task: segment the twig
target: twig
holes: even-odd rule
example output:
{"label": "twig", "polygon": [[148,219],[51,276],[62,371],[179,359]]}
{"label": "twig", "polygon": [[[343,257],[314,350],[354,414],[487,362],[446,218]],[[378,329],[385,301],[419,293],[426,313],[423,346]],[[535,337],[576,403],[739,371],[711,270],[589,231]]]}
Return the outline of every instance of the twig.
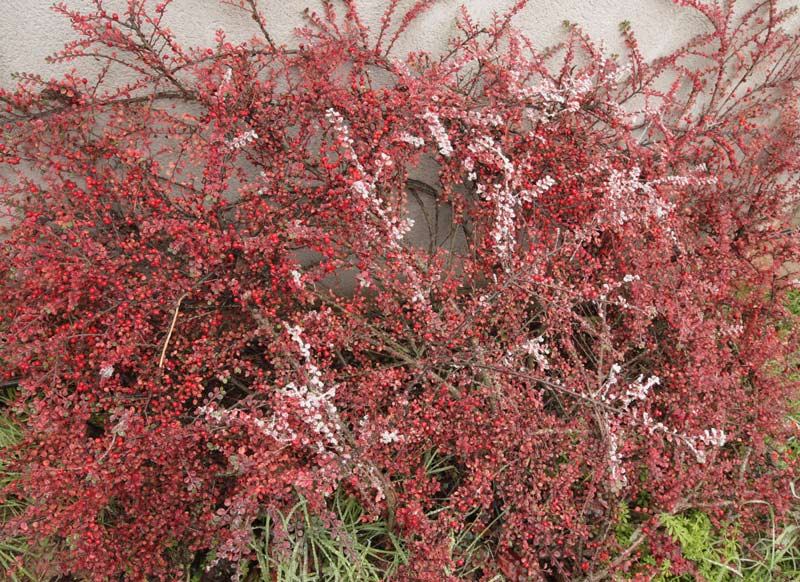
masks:
{"label": "twig", "polygon": [[158,366],[159,368],[163,368],[165,358],[168,345],[175,326],[179,311],[181,303],[188,293],[184,293],[178,300],[173,316],[164,344],[161,354]]}
{"label": "twig", "polygon": [[114,446],[117,438],[117,433],[112,433],[112,439],[108,447],[105,451],[96,461],[98,464],[104,460],[110,453]]}
{"label": "twig", "polygon": [[273,50],[276,49],[276,45],[273,40],[271,36],[267,30],[263,18],[259,12],[255,0],[247,0],[251,10],[253,20],[257,23],[265,39],[269,45]]}

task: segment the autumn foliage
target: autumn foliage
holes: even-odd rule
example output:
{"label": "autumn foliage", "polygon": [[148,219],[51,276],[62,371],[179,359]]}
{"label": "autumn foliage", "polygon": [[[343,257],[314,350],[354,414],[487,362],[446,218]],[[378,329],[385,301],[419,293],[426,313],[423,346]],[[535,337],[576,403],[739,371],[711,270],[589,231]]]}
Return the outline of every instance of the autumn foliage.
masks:
{"label": "autumn foliage", "polygon": [[[798,200],[800,42],[775,2],[679,1],[704,16],[704,30],[675,52],[652,63],[643,60],[630,27],[622,26],[627,54],[610,58],[576,26],[566,26],[563,45],[540,51],[511,22],[525,1],[486,24],[461,14],[458,35],[442,55],[393,53],[396,40],[429,3],[420,1],[405,12],[390,1],[380,30],[367,30],[351,0],[311,13],[292,46],[278,45],[269,34],[269,17],[251,0],[232,1],[253,19],[254,39],[234,45],[220,32],[213,47],[185,48],[162,21],[170,3],[133,0],[118,15],[98,0],[88,13],[57,5],[81,36],[52,59],[76,67],[57,80],[22,74],[15,89],[0,91],[2,203],[7,222],[0,260],[0,356],[6,383],[18,385],[13,411],[26,419],[23,441],[10,458],[19,476],[3,494],[27,500],[27,511],[6,523],[4,531],[51,543],[61,572],[93,580],[175,580],[199,554],[233,565],[251,560],[250,533],[267,516],[283,514],[301,499],[335,529],[330,500],[346,494],[400,538],[413,556],[393,577],[408,581],[602,579],[618,571],[645,577],[675,551],[655,517],[700,508],[720,523],[735,519],[743,531],[760,526],[765,502],[780,515],[791,503],[792,462],[781,447],[790,432],[783,415],[797,387],[786,373],[796,346],[781,299],[794,283],[798,247],[791,221]],[[627,548],[613,533],[621,501],[632,509],[636,534]],[[480,532],[481,567],[467,564],[453,535]],[[89,75],[81,67],[98,60],[103,69]]]}

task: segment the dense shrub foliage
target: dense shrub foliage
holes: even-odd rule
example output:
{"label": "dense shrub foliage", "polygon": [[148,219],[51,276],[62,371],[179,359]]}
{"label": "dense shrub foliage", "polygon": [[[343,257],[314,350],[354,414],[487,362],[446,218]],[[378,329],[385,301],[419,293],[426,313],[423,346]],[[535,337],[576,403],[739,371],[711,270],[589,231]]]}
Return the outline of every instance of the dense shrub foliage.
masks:
{"label": "dense shrub foliage", "polygon": [[[697,510],[717,525],[735,517],[742,532],[761,525],[766,501],[779,516],[793,501],[786,406],[797,388],[785,371],[797,346],[782,304],[799,251],[790,221],[798,198],[800,38],[783,29],[788,16],[775,2],[680,1],[703,16],[704,30],[670,56],[645,63],[628,24],[622,26],[627,55],[610,58],[575,26],[566,25],[563,44],[542,52],[510,25],[524,1],[484,26],[461,16],[458,33],[442,56],[392,53],[396,40],[429,3],[422,0],[404,12],[391,0],[379,31],[366,30],[351,0],[308,15],[293,47],[278,46],[269,34],[269,19],[252,0],[231,1],[253,19],[254,39],[234,45],[219,31],[215,47],[184,48],[164,23],[170,2],[131,0],[119,15],[95,0],[91,12],[56,5],[80,35],[52,60],[103,63],[95,77],[75,68],[57,80],[22,74],[15,90],[3,90],[2,201],[8,222],[0,255],[3,375],[18,386],[14,407],[27,418],[19,445],[3,452],[17,474],[3,493],[28,505],[5,525],[6,534],[49,541],[61,571],[92,580],[179,580],[196,555],[219,567],[252,561],[252,531],[268,532],[270,552],[279,557],[306,522],[336,539],[342,502],[365,523],[382,523],[386,536],[370,534],[371,548],[401,544],[408,557],[390,573],[396,580],[602,580],[617,573],[648,580],[667,558],[678,573],[687,566],[659,516]],[[616,535],[624,506],[626,536]],[[291,521],[299,502],[306,517]]]}

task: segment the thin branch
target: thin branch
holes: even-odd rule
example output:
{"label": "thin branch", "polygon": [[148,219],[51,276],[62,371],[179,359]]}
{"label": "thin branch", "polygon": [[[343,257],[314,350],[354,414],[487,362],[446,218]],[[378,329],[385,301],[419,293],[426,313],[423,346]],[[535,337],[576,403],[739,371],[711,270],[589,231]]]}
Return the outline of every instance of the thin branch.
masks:
{"label": "thin branch", "polygon": [[264,20],[257,8],[256,0],[247,0],[250,7],[253,20],[257,23],[265,39],[269,45],[273,49],[277,49],[276,45],[266,28]]}
{"label": "thin branch", "polygon": [[176,307],[174,311],[173,316],[164,344],[161,354],[158,366],[159,368],[163,368],[163,366],[165,359],[167,348],[173,332],[176,322],[180,308],[182,302],[188,293],[184,293],[178,300]]}

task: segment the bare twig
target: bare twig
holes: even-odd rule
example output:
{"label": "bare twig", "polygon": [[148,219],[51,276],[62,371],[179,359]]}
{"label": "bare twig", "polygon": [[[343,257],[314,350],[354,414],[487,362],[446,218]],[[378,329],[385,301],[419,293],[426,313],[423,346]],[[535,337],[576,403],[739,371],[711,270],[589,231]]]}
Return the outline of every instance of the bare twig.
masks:
{"label": "bare twig", "polygon": [[253,20],[257,23],[266,41],[272,49],[276,49],[276,45],[273,40],[266,28],[263,17],[257,9],[256,0],[247,0],[250,7]]}
{"label": "bare twig", "polygon": [[158,366],[159,368],[163,368],[163,366],[165,359],[167,348],[173,332],[176,322],[180,308],[182,302],[188,293],[184,293],[178,300],[176,307],[174,311],[173,316],[164,344],[161,354]]}

